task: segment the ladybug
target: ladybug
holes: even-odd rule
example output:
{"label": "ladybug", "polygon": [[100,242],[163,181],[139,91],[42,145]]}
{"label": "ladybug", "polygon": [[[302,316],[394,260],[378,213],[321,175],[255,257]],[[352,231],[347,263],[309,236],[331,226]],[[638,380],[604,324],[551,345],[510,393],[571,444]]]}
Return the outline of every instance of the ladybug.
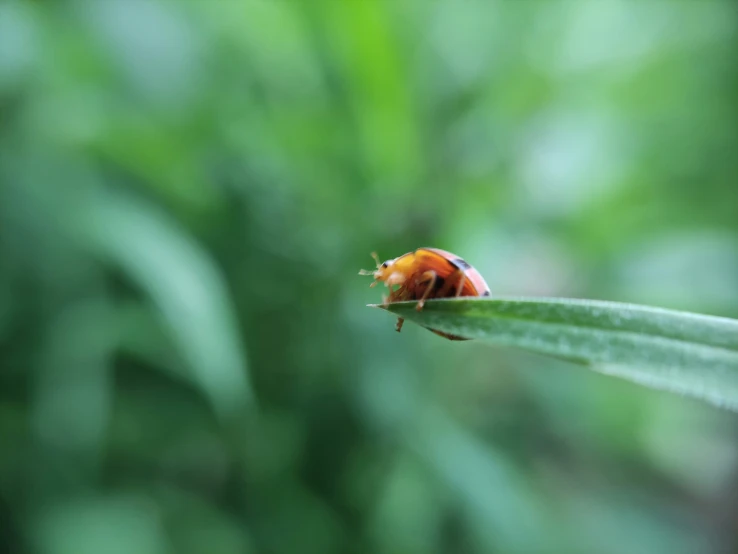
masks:
{"label": "ladybug", "polygon": [[[371,253],[377,264],[377,270],[360,270],[359,275],[372,275],[375,279],[370,288],[383,281],[391,293],[383,298],[384,305],[393,302],[418,300],[416,310],[421,311],[426,300],[436,298],[490,296],[489,287],[479,272],[463,259],[456,255],[441,249],[422,247],[396,258],[380,263],[377,253]],[[429,328],[433,332],[451,340],[468,340],[462,337],[448,334]],[[404,322],[404,318],[398,318],[396,329],[399,333]]]}

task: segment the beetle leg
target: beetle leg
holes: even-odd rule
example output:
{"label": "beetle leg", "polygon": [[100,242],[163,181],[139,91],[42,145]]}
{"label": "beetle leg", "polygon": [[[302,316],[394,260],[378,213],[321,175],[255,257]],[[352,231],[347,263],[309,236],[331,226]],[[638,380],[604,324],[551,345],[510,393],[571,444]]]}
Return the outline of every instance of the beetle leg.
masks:
{"label": "beetle leg", "polygon": [[449,276],[441,289],[439,290],[438,297],[443,298],[447,297],[454,283],[456,282],[456,292],[454,296],[457,297],[461,296],[466,280],[466,274],[460,269],[454,272]]}
{"label": "beetle leg", "polygon": [[462,270],[461,274],[461,278],[459,280],[456,292],[456,297],[460,297],[464,287],[466,279],[466,275]]}
{"label": "beetle leg", "polygon": [[404,322],[404,319],[402,318],[398,318],[396,326],[396,330],[398,333],[400,332]]}
{"label": "beetle leg", "polygon": [[416,307],[416,311],[421,311],[423,307],[426,300],[432,291],[434,287],[437,280],[437,275],[435,271],[430,270],[423,273],[420,280],[420,283],[424,282],[429,279],[428,285],[425,291]]}

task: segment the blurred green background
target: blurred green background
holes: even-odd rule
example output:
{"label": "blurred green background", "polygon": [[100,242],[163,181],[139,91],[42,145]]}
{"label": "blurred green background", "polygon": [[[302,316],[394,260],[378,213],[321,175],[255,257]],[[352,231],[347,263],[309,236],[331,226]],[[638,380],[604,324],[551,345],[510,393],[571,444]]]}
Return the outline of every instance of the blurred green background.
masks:
{"label": "blurred green background", "polygon": [[726,553],[738,550],[738,416],[692,400],[646,389],[550,359],[475,343],[451,343],[409,323],[399,336],[389,315],[364,307],[382,296],[357,271],[372,267],[371,250],[388,259],[425,245],[461,254],[481,271],[495,294],[568,296],[635,302],[738,318],[738,15],[729,2],[629,2],[507,3],[464,1],[111,0],[63,3],[3,0],[0,4],[0,550],[13,553],[68,554],[595,553]]}

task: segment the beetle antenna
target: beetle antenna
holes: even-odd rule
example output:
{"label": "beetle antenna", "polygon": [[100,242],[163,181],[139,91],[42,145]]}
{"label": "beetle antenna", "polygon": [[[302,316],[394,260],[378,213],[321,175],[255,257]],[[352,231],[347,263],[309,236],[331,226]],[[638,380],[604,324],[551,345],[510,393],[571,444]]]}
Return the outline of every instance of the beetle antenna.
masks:
{"label": "beetle antenna", "polygon": [[378,255],[376,252],[372,252],[371,255],[372,257],[375,261],[377,265],[377,267],[378,269],[381,265]]}
{"label": "beetle antenna", "polygon": [[359,275],[374,275],[375,271],[373,270],[368,270],[362,269],[359,271]]}

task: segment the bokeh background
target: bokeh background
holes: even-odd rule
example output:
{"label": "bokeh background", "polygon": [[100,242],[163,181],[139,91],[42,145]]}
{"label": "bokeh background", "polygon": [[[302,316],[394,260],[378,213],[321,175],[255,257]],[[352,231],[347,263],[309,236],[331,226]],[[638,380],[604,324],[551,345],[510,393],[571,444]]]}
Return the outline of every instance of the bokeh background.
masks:
{"label": "bokeh background", "polygon": [[64,3],[4,0],[0,5],[0,551],[16,553],[65,554],[599,553],[704,554],[738,552],[738,416],[695,401],[647,389],[550,359],[476,343],[451,343],[409,323],[398,336],[390,315],[364,307],[381,296],[357,270],[372,267],[371,250],[388,259],[423,245],[451,249],[485,274],[494,294],[567,296],[634,302],[738,318],[738,13],[730,2],[488,2],[462,1],[112,0]]}

